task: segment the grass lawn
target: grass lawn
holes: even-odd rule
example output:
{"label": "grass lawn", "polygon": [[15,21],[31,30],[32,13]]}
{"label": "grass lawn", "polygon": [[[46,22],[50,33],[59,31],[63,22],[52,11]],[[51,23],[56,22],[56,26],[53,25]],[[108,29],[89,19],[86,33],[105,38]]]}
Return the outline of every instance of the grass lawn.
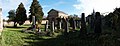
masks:
{"label": "grass lawn", "polygon": [[[59,35],[56,37],[43,36],[39,36],[35,34],[31,33],[25,33],[21,32],[21,30],[26,28],[30,26],[28,25],[24,25],[24,26],[19,27],[21,28],[9,28],[11,27],[7,28],[4,28],[4,32],[3,30],[2,35],[0,38],[0,43],[1,41],[0,46],[114,46],[118,45],[119,46],[120,41],[117,40],[110,35],[100,36],[99,39],[95,39],[94,37],[90,37],[84,38],[83,39],[78,37],[78,33],[80,32],[75,32],[73,33],[69,32],[71,33],[67,35],[69,36],[65,36]],[[2,36],[2,40],[1,38]]]}

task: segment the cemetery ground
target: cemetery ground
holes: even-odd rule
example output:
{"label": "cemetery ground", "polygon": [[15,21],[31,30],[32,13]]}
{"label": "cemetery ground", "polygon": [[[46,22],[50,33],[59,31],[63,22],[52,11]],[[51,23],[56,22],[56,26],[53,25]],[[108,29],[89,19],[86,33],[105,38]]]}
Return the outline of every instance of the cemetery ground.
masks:
{"label": "cemetery ground", "polygon": [[[95,37],[95,35],[91,33],[92,34],[87,34],[89,35],[85,38],[83,38],[78,35],[79,33],[79,31],[73,32],[69,32],[67,36],[63,35],[60,33],[55,33],[55,35],[53,36],[44,36],[38,35],[34,33],[29,33],[21,32],[22,29],[25,29],[31,26],[29,25],[22,25],[24,26],[20,26],[17,28],[12,28],[12,26],[7,26],[9,27],[4,28],[4,30],[2,34],[2,36],[0,36],[0,43],[1,41],[0,46],[81,46],[79,45],[84,46],[120,46],[119,42],[120,44],[120,38],[119,40],[120,36],[119,38],[117,35],[118,32],[113,33],[113,35],[109,34],[109,32],[105,33],[103,33],[99,36],[101,37]],[[42,26],[41,29],[44,30],[44,26]],[[110,31],[112,32],[110,28],[109,31]],[[108,31],[108,30],[109,29],[105,30]]]}

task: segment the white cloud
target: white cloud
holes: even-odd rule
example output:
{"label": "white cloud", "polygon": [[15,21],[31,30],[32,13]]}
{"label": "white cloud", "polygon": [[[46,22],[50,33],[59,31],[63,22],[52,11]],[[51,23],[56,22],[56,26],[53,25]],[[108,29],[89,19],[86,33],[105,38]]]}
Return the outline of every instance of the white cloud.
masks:
{"label": "white cloud", "polygon": [[[93,11],[93,9],[95,9],[95,11],[98,11],[102,13],[105,13],[105,12],[112,12],[116,7],[120,7],[120,0],[77,0],[79,2],[79,4],[74,4],[73,6],[77,9],[81,11],[81,14],[82,12],[86,13],[87,15],[90,14]],[[82,11],[81,10],[82,10]]]}
{"label": "white cloud", "polygon": [[7,15],[8,17],[8,11],[14,9],[16,10],[18,6],[21,2],[23,3],[25,8],[26,8],[27,12],[28,15],[30,5],[31,5],[32,0],[0,0],[0,4],[2,8],[3,12],[2,10],[3,14],[3,16],[5,19]]}

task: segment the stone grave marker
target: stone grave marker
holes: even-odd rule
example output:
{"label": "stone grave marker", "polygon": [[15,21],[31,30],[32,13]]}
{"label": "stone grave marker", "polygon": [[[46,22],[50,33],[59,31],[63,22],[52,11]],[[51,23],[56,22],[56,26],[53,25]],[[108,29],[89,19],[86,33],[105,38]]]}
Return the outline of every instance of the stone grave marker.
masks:
{"label": "stone grave marker", "polygon": [[2,13],[2,8],[0,8],[0,34],[1,36],[1,32],[3,31],[3,24]]}
{"label": "stone grave marker", "polygon": [[85,17],[85,13],[82,13],[81,18],[81,25],[80,34],[84,36],[85,36],[86,32],[87,34],[86,26]]}
{"label": "stone grave marker", "polygon": [[74,18],[73,19],[73,28],[72,26],[74,32],[76,29],[76,22]]}
{"label": "stone grave marker", "polygon": [[68,19],[66,19],[65,24],[66,25],[65,30],[67,32],[69,32],[69,24]]}
{"label": "stone grave marker", "polygon": [[95,27],[94,32],[97,33],[101,33],[102,29],[101,28],[101,16],[99,12],[96,12],[95,17]]}
{"label": "stone grave marker", "polygon": [[36,26],[35,17],[34,15],[32,18],[32,25],[33,29],[31,30],[35,31],[36,30]]}
{"label": "stone grave marker", "polygon": [[54,28],[55,30],[54,25],[54,21],[52,21],[50,25],[52,33],[53,31],[54,33]]}
{"label": "stone grave marker", "polygon": [[45,27],[45,31],[48,31],[48,22],[46,21]]}

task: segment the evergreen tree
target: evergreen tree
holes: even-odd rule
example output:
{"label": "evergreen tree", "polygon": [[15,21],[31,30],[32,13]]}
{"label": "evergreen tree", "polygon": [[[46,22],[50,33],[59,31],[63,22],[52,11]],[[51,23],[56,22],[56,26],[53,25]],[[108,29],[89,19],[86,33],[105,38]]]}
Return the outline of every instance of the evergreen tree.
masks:
{"label": "evergreen tree", "polygon": [[23,3],[21,3],[17,9],[16,12],[16,19],[18,24],[20,25],[25,24],[23,23],[27,20],[26,9],[24,7]]}
{"label": "evergreen tree", "polygon": [[42,8],[38,1],[37,0],[33,0],[31,7],[30,6],[30,11],[31,15],[29,17],[30,23],[32,20],[32,16],[35,16],[36,18],[37,23],[38,21],[38,27],[40,27],[42,19],[44,14],[42,10]]}
{"label": "evergreen tree", "polygon": [[9,16],[6,16],[9,18],[8,21],[14,21],[15,15],[15,10],[11,10],[8,12]]}
{"label": "evergreen tree", "polygon": [[14,27],[16,27],[16,17],[15,10],[11,10],[7,13],[9,14],[8,19],[9,17],[8,22],[13,21],[14,23]]}

